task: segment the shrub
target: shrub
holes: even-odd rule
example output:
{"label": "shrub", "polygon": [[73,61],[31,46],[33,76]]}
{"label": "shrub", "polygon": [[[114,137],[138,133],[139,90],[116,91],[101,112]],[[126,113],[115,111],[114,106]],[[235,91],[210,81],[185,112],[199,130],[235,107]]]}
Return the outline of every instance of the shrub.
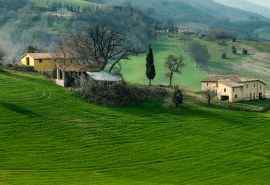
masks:
{"label": "shrub", "polygon": [[40,73],[50,79],[56,79],[57,77],[57,71],[55,70],[51,71],[41,72]]}
{"label": "shrub", "polygon": [[176,107],[180,107],[178,106],[183,103],[183,97],[184,99],[182,91],[180,89],[176,88],[174,91],[172,99],[173,105],[174,103]]}
{"label": "shrub", "polygon": [[222,53],[221,59],[222,58],[223,59],[227,59],[227,54],[226,53]]}
{"label": "shrub", "polygon": [[248,55],[248,50],[244,48],[242,50],[242,54],[244,55]]}
{"label": "shrub", "polygon": [[232,39],[233,37],[232,33],[222,29],[212,29],[214,30],[210,30],[208,37],[211,40],[223,40]]}
{"label": "shrub", "polygon": [[233,54],[237,54],[237,50],[236,46],[232,46],[232,52]]}
{"label": "shrub", "polygon": [[0,45],[0,63],[1,63],[5,56],[5,54],[4,50]]}
{"label": "shrub", "polygon": [[157,87],[150,87],[130,85],[123,83],[118,83],[109,85],[104,83],[97,83],[93,81],[88,80],[84,80],[82,83],[82,87],[79,91],[80,95],[92,102],[99,104],[107,105],[112,106],[125,106],[134,104],[138,104],[142,103],[146,101],[151,101],[156,100],[154,101],[162,100],[165,98],[168,93],[166,89]]}
{"label": "shrub", "polygon": [[22,72],[35,72],[34,67],[29,66],[17,65],[8,64],[6,67],[9,69]]}

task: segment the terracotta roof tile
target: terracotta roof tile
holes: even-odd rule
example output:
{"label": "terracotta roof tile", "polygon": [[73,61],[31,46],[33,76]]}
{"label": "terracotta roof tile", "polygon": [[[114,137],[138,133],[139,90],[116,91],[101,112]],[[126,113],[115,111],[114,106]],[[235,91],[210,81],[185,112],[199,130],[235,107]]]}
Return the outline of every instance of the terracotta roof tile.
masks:
{"label": "terracotta roof tile", "polygon": [[244,83],[253,82],[258,81],[264,84],[265,84],[265,82],[261,80],[257,79],[254,79],[244,78],[237,75],[212,75],[207,78],[207,79],[201,81],[204,82],[219,82],[231,87],[239,87],[243,86]]}
{"label": "terracotta roof tile", "polygon": [[72,58],[70,57],[64,56],[64,54],[58,53],[28,53],[26,54],[34,58],[35,59],[59,59]]}
{"label": "terracotta roof tile", "polygon": [[100,71],[100,66],[93,64],[61,64],[57,65],[57,67],[67,72],[93,72]]}

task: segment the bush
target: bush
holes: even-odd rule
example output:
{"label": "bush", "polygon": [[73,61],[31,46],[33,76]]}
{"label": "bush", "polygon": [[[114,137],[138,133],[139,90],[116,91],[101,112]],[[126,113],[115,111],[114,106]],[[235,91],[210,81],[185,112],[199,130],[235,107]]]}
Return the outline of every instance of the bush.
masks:
{"label": "bush", "polygon": [[174,103],[176,107],[179,107],[180,104],[183,104],[183,97],[184,99],[182,91],[180,89],[176,88],[174,91],[172,99],[173,105]]}
{"label": "bush", "polygon": [[232,46],[232,52],[233,54],[237,54],[237,50],[236,46]]}
{"label": "bush", "polygon": [[242,54],[244,55],[248,55],[248,50],[244,48],[242,50]]}
{"label": "bush", "polygon": [[5,55],[4,49],[0,46],[0,64],[3,59],[4,59]]}
{"label": "bush", "polygon": [[222,58],[223,59],[227,59],[227,54],[226,53],[222,53],[221,59]]}
{"label": "bush", "polygon": [[155,101],[163,100],[166,96],[168,93],[166,89],[157,87],[134,86],[123,83],[107,85],[103,83],[98,83],[88,80],[84,80],[86,81],[82,82],[82,86],[80,90],[80,95],[92,102],[99,104],[107,105],[112,106],[124,106],[138,104],[142,103],[146,101],[150,101],[157,100]]}
{"label": "bush", "polygon": [[57,77],[57,70],[54,70],[52,71],[40,72],[41,74],[50,79],[56,79]]}
{"label": "bush", "polygon": [[232,33],[222,29],[212,29],[214,30],[210,30],[208,37],[211,40],[223,40],[232,39],[235,37],[232,34]]}
{"label": "bush", "polygon": [[35,72],[34,67],[29,66],[17,65],[8,64],[6,67],[11,70],[13,70],[21,72]]}

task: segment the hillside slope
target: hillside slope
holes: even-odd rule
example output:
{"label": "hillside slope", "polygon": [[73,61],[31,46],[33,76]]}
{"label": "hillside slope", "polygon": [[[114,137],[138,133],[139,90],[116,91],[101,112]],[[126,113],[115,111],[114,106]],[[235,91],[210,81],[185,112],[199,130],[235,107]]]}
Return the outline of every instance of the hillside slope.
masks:
{"label": "hillside slope", "polygon": [[269,8],[261,5],[256,4],[256,2],[254,3],[251,2],[253,1],[241,0],[236,0],[238,1],[232,0],[214,0],[217,2],[223,4],[227,6],[229,6],[241,9],[247,11],[256,13],[264,16],[270,18]]}
{"label": "hillside slope", "polygon": [[83,100],[40,76],[13,72],[0,72],[0,167],[0,184],[6,185],[10,184],[17,185],[25,184],[32,185],[61,185],[65,184],[74,185],[142,185],[177,185],[181,184],[204,185],[214,184],[227,185],[235,184],[242,185],[269,185],[270,161],[269,137],[270,131],[270,114],[245,113],[205,107],[191,103],[186,104],[179,110],[164,108],[155,104],[148,104],[136,107],[116,108],[103,107],[87,103]]}
{"label": "hillside slope", "polygon": [[104,25],[122,33],[127,37],[126,42],[136,48],[141,50],[145,48],[147,42],[154,37],[154,25],[155,21],[147,16],[145,13],[135,9],[123,8],[120,10],[109,5],[103,5],[92,2],[80,0],[73,1],[69,0],[62,1],[56,0],[49,0],[45,1],[41,0],[10,0],[8,4],[1,0],[0,1],[0,47],[4,48],[10,62],[16,61],[25,51],[28,46],[33,46],[46,52],[55,50],[58,42],[63,36],[63,35],[78,31],[83,27],[92,26],[98,24]]}
{"label": "hillside slope", "polygon": [[[170,0],[166,1],[160,0],[150,0],[146,2],[142,0],[138,0],[133,2],[126,0],[113,0],[107,2],[116,5],[125,4],[140,8],[146,10],[148,10],[151,15],[159,19],[173,20],[177,21],[182,20],[188,20],[188,17],[191,16],[190,20],[196,15],[200,15],[201,21],[203,21],[206,19],[220,19],[222,20],[229,19],[232,21],[247,21],[255,17],[259,19],[263,19],[263,17],[253,13],[240,10],[241,9],[235,9],[231,7],[222,5],[211,0],[206,0],[202,1],[198,0],[191,0],[187,1],[183,0]],[[197,17],[197,18],[199,22],[199,17]],[[103,2],[105,0],[100,0]]]}
{"label": "hillside slope", "polygon": [[[185,65],[181,74],[175,74],[173,84],[182,86],[183,87],[195,90],[201,90],[201,80],[205,79],[210,74],[237,74],[249,78],[256,78],[264,80],[268,85],[270,82],[270,52],[270,46],[269,42],[252,42],[243,40],[233,44],[231,41],[226,41],[224,45],[222,45],[216,40],[201,39],[195,36],[188,39],[183,39],[183,35],[176,34],[174,35],[163,35],[158,39],[152,43],[154,50],[157,74],[155,79],[153,81],[154,84],[161,85],[168,85],[169,81],[166,75],[168,71],[165,66],[166,58],[171,54],[178,56],[183,56]],[[132,56],[129,60],[122,62],[122,72],[125,79],[129,82],[143,84],[149,84],[145,74],[146,53],[136,56]],[[207,63],[207,69],[197,64],[189,51],[189,47],[194,41],[206,47],[210,57]],[[242,48],[247,48],[250,53],[248,56],[244,56],[240,53]],[[238,54],[232,54],[232,45],[237,46]],[[222,54],[226,53],[228,59],[222,59]]]}

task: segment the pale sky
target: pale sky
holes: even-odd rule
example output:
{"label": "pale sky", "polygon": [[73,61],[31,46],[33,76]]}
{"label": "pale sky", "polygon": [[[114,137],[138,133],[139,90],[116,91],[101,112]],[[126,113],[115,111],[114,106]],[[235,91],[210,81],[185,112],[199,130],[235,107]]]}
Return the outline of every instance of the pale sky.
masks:
{"label": "pale sky", "polygon": [[[253,3],[254,3],[264,6],[270,7],[270,0],[247,0],[249,1]],[[238,0],[236,0],[236,1],[237,1]]]}

